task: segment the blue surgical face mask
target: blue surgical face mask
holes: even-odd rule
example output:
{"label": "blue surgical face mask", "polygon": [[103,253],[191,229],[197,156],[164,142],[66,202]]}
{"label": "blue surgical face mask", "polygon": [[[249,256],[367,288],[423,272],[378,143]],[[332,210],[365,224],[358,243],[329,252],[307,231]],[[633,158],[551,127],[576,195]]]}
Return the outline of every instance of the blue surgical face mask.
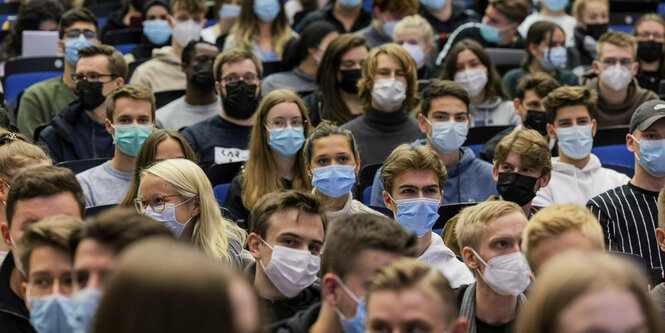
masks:
{"label": "blue surgical face mask", "polygon": [[419,237],[421,237],[431,230],[439,217],[438,211],[440,200],[420,197],[419,198],[395,200],[390,197],[397,207],[397,211],[395,217],[402,227],[411,233],[415,233]]}
{"label": "blue surgical face mask", "polygon": [[567,50],[563,47],[554,47],[552,48],[548,48],[544,49],[544,57],[540,61],[541,65],[548,70],[553,70],[561,68],[566,64],[567,60]]}
{"label": "blue surgical face mask", "polygon": [[240,13],[241,7],[237,5],[223,4],[218,13],[218,14],[220,18],[225,17],[238,17]]}
{"label": "blue surgical face mask", "polygon": [[277,16],[280,12],[281,8],[280,4],[278,0],[255,0],[253,7],[254,12],[261,21],[268,22],[272,22]]}
{"label": "blue surgical face mask", "polygon": [[480,28],[480,32],[483,39],[488,42],[491,43],[496,43],[502,40],[501,39],[501,38],[499,29],[497,28],[483,23]]}
{"label": "blue surgical face mask", "polygon": [[157,213],[153,210],[151,206],[146,207],[145,211],[145,215],[150,217],[156,221],[162,224],[170,230],[177,237],[175,238],[180,238],[181,234],[188,223],[192,220],[193,216],[192,216],[184,223],[177,222],[175,208],[184,204],[192,200],[194,198],[191,198],[176,205],[174,204],[165,204],[164,209],[161,213]]}
{"label": "blue surgical face mask", "polygon": [[65,42],[65,58],[68,63],[76,68],[79,58],[78,51],[84,47],[96,45],[94,42],[85,38],[84,34],[80,34],[78,38],[66,39]]}
{"label": "blue surgical face mask", "polygon": [[358,297],[343,283],[339,277],[335,276],[337,282],[345,293],[352,299],[356,302],[357,306],[354,318],[349,318],[345,317],[339,309],[335,305],[334,309],[339,316],[341,325],[345,333],[361,333],[365,332],[365,328],[364,321],[366,314],[366,303],[364,297]]}
{"label": "blue surgical face mask", "polygon": [[60,294],[53,294],[42,296],[30,296],[28,286],[27,298],[30,305],[30,322],[33,328],[39,333],[50,333],[71,332],[72,328],[68,322],[68,316],[73,312],[73,307],[70,298]]}
{"label": "blue surgical face mask", "polygon": [[429,119],[425,118],[428,123],[432,126],[432,135],[428,137],[433,146],[438,150],[445,154],[449,154],[459,149],[466,140],[467,136],[467,123],[465,122],[448,121],[444,122],[436,122],[432,123]]}
{"label": "blue surgical face mask", "polygon": [[545,4],[550,10],[555,11],[560,11],[566,8],[566,7],[569,3],[569,0],[544,0]]}
{"label": "blue surgical face mask", "polygon": [[421,4],[427,8],[427,9],[435,11],[439,10],[445,6],[447,2],[447,0],[420,0]]}
{"label": "blue surgical face mask", "polygon": [[172,35],[172,31],[168,24],[167,20],[154,19],[156,20],[151,20],[143,21],[143,33],[148,39],[152,43],[158,45],[162,45],[166,43]]}
{"label": "blue surgical face mask", "polygon": [[92,332],[92,326],[100,301],[102,294],[101,290],[94,288],[85,288],[73,294],[72,297],[73,311],[71,311],[68,321],[70,326],[73,327],[73,332],[80,333],[88,333]]}
{"label": "blue surgical face mask", "polygon": [[312,185],[320,192],[328,197],[337,198],[349,193],[356,181],[355,166],[341,165],[329,165],[331,166],[319,167],[312,170]]}
{"label": "blue surgical face mask", "polygon": [[361,4],[361,0],[339,0],[337,1],[342,7],[349,8],[353,8]]}
{"label": "blue surgical face mask", "polygon": [[269,136],[270,134],[269,144],[273,151],[279,156],[285,159],[292,157],[300,150],[304,142],[304,133],[303,128],[293,128],[289,126],[285,128],[275,128],[269,129]]}
{"label": "blue surgical face mask", "polygon": [[124,153],[130,156],[136,157],[145,139],[152,133],[153,127],[152,125],[129,124],[127,125],[111,125],[115,131],[113,143]]}
{"label": "blue surgical face mask", "polygon": [[572,126],[555,129],[556,135],[557,135],[558,145],[566,156],[577,160],[585,158],[590,154],[593,144],[592,129],[592,125],[582,125],[580,126]]}
{"label": "blue surgical face mask", "polygon": [[633,135],[633,139],[639,143],[640,149],[640,156],[638,161],[641,166],[651,175],[658,178],[665,176],[665,139],[657,140],[646,140],[638,141]]}

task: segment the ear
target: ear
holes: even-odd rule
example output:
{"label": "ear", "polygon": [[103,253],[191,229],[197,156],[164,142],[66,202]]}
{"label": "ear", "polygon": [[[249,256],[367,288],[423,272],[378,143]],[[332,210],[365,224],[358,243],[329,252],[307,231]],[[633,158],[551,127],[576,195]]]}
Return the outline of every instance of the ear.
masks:
{"label": "ear", "polygon": [[521,104],[520,100],[518,98],[514,98],[513,102],[514,104],[514,109],[516,114],[520,115],[521,118],[522,116],[521,111],[520,113],[521,107],[520,109]]}
{"label": "ear", "polygon": [[64,39],[60,39],[57,41],[58,49],[58,50],[60,54],[64,54],[65,52],[65,43]]}
{"label": "ear", "polygon": [[419,113],[417,119],[418,117],[418,126],[420,130],[423,134],[428,134],[429,132],[429,127],[425,117],[422,113]]}
{"label": "ear", "polygon": [[592,68],[594,73],[598,75],[599,75],[601,70],[600,69],[600,65],[598,61],[597,60],[593,60],[592,63]]}
{"label": "ear", "polygon": [[665,232],[660,228],[656,228],[655,232],[659,247],[660,247],[661,251],[665,251]]}
{"label": "ear", "polygon": [[354,170],[356,177],[358,176],[360,169],[361,161],[359,157],[358,158],[356,161],[356,164],[354,168]]}
{"label": "ear", "polygon": [[592,126],[592,137],[595,137],[596,132],[597,128],[597,123],[595,119],[593,119],[591,120]]}
{"label": "ear", "polygon": [[429,54],[431,52],[432,48],[432,46],[428,44],[425,46],[424,53],[425,55]]}
{"label": "ear", "polygon": [[192,212],[192,216],[195,217],[200,215],[201,211],[201,204],[200,197],[196,197],[193,201],[194,201],[194,208]]}
{"label": "ear", "polygon": [[175,20],[172,15],[168,15],[167,17],[167,21],[169,26],[171,30],[173,30],[175,26],[175,22],[174,22]]}
{"label": "ear", "polygon": [[310,163],[309,162],[305,162],[305,167],[307,175],[311,178],[310,179],[313,177],[313,173],[311,169]]}
{"label": "ear", "polygon": [[124,78],[120,77],[118,77],[117,79],[116,77],[115,83],[114,81],[115,87],[116,89],[124,85]]}
{"label": "ear", "polygon": [[498,181],[498,171],[494,165],[493,166],[493,179],[496,181]]}
{"label": "ear", "polygon": [[384,204],[386,207],[387,208],[394,212],[396,211],[396,207],[394,207],[393,202],[390,197],[389,193],[384,190],[382,193],[383,201],[384,199]]}
{"label": "ear", "polygon": [[460,317],[456,319],[454,329],[451,331],[454,333],[463,333],[467,332],[468,326],[468,322],[466,318],[464,317]]}
{"label": "ear", "polygon": [[551,173],[549,173],[541,177],[541,181],[540,186],[542,188],[547,186],[551,178]]}
{"label": "ear", "polygon": [[261,241],[256,233],[250,233],[247,238],[247,245],[250,252],[255,259],[259,259],[260,255],[259,244],[260,246]]}
{"label": "ear", "polygon": [[376,20],[380,22],[382,24],[384,23],[383,20],[382,16],[383,12],[377,7],[373,7],[372,10],[374,20]]}
{"label": "ear", "polygon": [[547,134],[551,139],[555,140],[558,140],[556,133],[552,124],[548,123],[547,122],[546,127]]}
{"label": "ear", "polygon": [[4,242],[7,247],[11,250],[12,246],[9,227],[7,222],[3,222],[1,223],[0,224],[0,232],[2,233],[2,237]]}
{"label": "ear", "polygon": [[639,69],[639,61],[635,61],[633,64],[633,68],[631,72],[632,74],[632,76],[634,76],[638,73]]}
{"label": "ear", "polygon": [[535,44],[532,44],[528,45],[528,50],[533,56],[537,58],[538,52],[538,51]]}
{"label": "ear", "polygon": [[222,87],[220,82],[219,81],[215,81],[215,88],[217,92],[218,95],[221,96],[222,96]]}
{"label": "ear", "polygon": [[26,282],[21,282],[21,295],[20,295],[21,297],[24,301],[27,309],[30,310],[30,305],[28,301],[27,295],[27,291],[28,283]]}
{"label": "ear", "polygon": [[473,253],[470,246],[465,246],[462,250],[462,258],[464,262],[469,268],[471,270],[480,269],[481,264],[477,258]]}
{"label": "ear", "polygon": [[338,285],[334,274],[330,273],[326,273],[323,277],[321,281],[321,291],[323,299],[333,306],[337,305],[337,296],[336,292]]}
{"label": "ear", "polygon": [[111,122],[107,117],[105,120],[105,124],[106,130],[109,134],[113,136],[115,135],[114,131],[114,127],[113,129]]}
{"label": "ear", "polygon": [[636,151],[635,146],[636,145],[638,144],[635,140],[631,134],[627,134],[626,137],[626,142],[627,148],[629,151],[634,153]]}

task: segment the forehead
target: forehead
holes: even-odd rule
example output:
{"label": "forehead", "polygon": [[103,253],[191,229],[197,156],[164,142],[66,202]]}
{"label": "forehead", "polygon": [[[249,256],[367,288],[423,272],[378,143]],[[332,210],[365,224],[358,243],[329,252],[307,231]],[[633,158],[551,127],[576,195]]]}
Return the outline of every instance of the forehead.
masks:
{"label": "forehead", "polygon": [[429,114],[430,116],[434,112],[442,112],[452,114],[463,113],[467,113],[467,108],[464,102],[458,98],[453,96],[445,96],[432,99]]}
{"label": "forehead", "polygon": [[312,238],[323,242],[324,234],[324,229],[322,220],[320,216],[299,211],[295,208],[288,208],[272,213],[267,221],[268,225],[266,232],[266,239],[272,239],[280,235],[288,233],[297,235],[303,238]]}
{"label": "forehead", "polygon": [[167,195],[175,194],[175,189],[174,191],[173,186],[161,178],[152,174],[148,173],[141,181],[139,187],[139,192],[142,196],[146,197],[154,194]]}
{"label": "forehead", "polygon": [[192,52],[192,56],[195,57],[202,55],[206,55],[214,57],[219,53],[218,49],[214,46],[206,43],[197,43],[194,47]]}
{"label": "forehead", "polygon": [[635,294],[627,290],[612,286],[604,288],[597,288],[585,293],[573,301],[560,314],[556,324],[562,331],[571,332],[648,332],[646,320],[642,307]]}
{"label": "forehead", "polygon": [[532,89],[530,90],[526,90],[524,94],[524,96],[523,103],[527,102],[536,101],[541,101],[542,99],[536,92],[536,91]]}
{"label": "forehead", "polygon": [[249,72],[256,74],[257,72],[256,67],[254,63],[251,59],[244,59],[244,60],[237,62],[230,63],[226,63],[222,64],[221,68],[221,72],[223,76],[233,73],[235,74],[242,75]]}
{"label": "forehead", "polygon": [[116,107],[114,113],[114,117],[116,118],[121,115],[131,114],[136,115],[146,115],[150,116],[152,113],[152,107],[150,102],[145,100],[140,100],[129,97],[121,97],[116,100]]}
{"label": "forehead", "polygon": [[572,119],[584,117],[588,117],[590,116],[589,112],[585,106],[581,105],[577,105],[573,106],[569,106],[563,107],[558,109],[556,113],[555,121],[561,119]]}
{"label": "forehead", "polygon": [[[393,328],[401,327],[410,322],[421,321],[433,326],[433,329],[446,327],[443,321],[446,307],[438,297],[428,294],[421,290],[417,286],[397,291],[391,290],[383,290],[375,292],[370,296],[367,311],[369,321],[377,319],[383,322],[390,323]],[[372,325],[368,321],[367,325]]]}
{"label": "forehead", "polygon": [[400,255],[392,252],[374,249],[365,249],[355,256],[352,268],[346,273],[347,277],[351,276],[355,276],[368,281],[369,279],[377,269],[384,266],[396,258],[400,257]]}
{"label": "forehead", "polygon": [[529,249],[535,262],[535,268],[538,268],[549,259],[560,253],[570,250],[593,251],[593,246],[590,240],[585,237],[579,230],[571,229],[560,234],[542,240],[535,246]]}
{"label": "forehead", "polygon": [[348,141],[346,137],[339,135],[330,135],[332,136],[323,137],[318,139],[313,143],[312,150],[312,156],[318,154],[343,153],[347,153],[351,154],[351,148]]}
{"label": "forehead", "polygon": [[377,68],[402,69],[401,68],[399,64],[393,57],[386,54],[379,54],[377,58]]}
{"label": "forehead", "polygon": [[507,20],[507,19],[504,15],[491,5],[488,5],[488,6],[484,14],[490,18],[497,20]]}
{"label": "forehead", "polygon": [[615,58],[619,59],[626,58],[632,58],[632,47],[628,46],[620,46],[605,42],[601,47],[601,52],[602,58]]}
{"label": "forehead", "polygon": [[73,30],[74,29],[78,29],[82,31],[86,29],[88,29],[96,32],[96,30],[95,25],[89,22],[80,21],[76,21],[71,25],[69,27],[65,28],[65,31]]}
{"label": "forehead", "polygon": [[109,68],[108,70],[109,62],[107,56],[103,55],[97,55],[90,57],[81,57],[77,65],[76,69],[76,73],[83,73],[96,72],[100,74],[109,74]]}
{"label": "forehead", "polygon": [[[552,40],[555,41],[563,41],[565,38],[565,36],[563,32],[560,28],[557,28],[553,30]],[[546,32],[542,42],[544,42],[546,43],[550,41],[550,32]]]}
{"label": "forehead", "polygon": [[522,232],[527,223],[526,217],[521,212],[510,212],[492,220],[487,223],[483,231],[482,241],[485,242],[495,238],[513,238],[517,239],[521,237]]}
{"label": "forehead", "polygon": [[659,23],[651,20],[649,20],[644,22],[637,27],[637,31],[640,32],[658,32],[662,33],[665,31],[665,27]]}
{"label": "forehead", "polygon": [[465,49],[458,54],[457,58],[457,62],[458,64],[472,61],[474,60],[479,61],[479,59],[475,53],[469,49]]}
{"label": "forehead", "polygon": [[593,14],[606,13],[608,12],[608,9],[604,2],[598,1],[588,1],[584,7],[583,9],[584,13],[589,15]]}
{"label": "forehead", "polygon": [[146,12],[147,15],[159,15],[163,14],[168,13],[168,9],[160,5],[154,5],[150,7]]}
{"label": "forehead", "polygon": [[435,185],[438,186],[440,181],[433,170],[414,170],[410,169],[405,171],[398,174],[393,180],[393,190],[394,190],[402,186],[415,186],[419,188],[424,187]]}
{"label": "forehead", "polygon": [[266,118],[270,120],[276,118],[281,117],[289,119],[296,117],[301,117],[302,115],[299,108],[297,104],[293,102],[282,102],[272,107],[269,111]]}
{"label": "forehead", "polygon": [[424,32],[420,31],[414,27],[406,27],[402,29],[397,33],[396,34],[396,40],[415,40],[422,41],[424,38]]}
{"label": "forehead", "polygon": [[71,257],[65,250],[47,245],[34,247],[29,258],[30,264],[30,271],[29,273],[40,272],[65,269],[71,269]]}
{"label": "forehead", "polygon": [[35,222],[47,217],[61,214],[81,218],[78,204],[72,193],[67,191],[48,196],[41,196],[33,198],[20,200],[16,202],[15,211],[12,221],[12,225],[17,225],[25,221],[33,221]]}
{"label": "forehead", "polygon": [[354,48],[353,48],[346,52],[342,55],[342,60],[352,59],[354,60],[359,59],[363,59],[367,57],[368,51],[366,47],[364,46],[359,46]]}
{"label": "forehead", "polygon": [[88,238],[81,241],[75,251],[74,264],[74,268],[78,270],[82,269],[87,270],[98,269],[103,270],[107,270],[111,268],[115,261],[115,254],[111,247],[91,238]]}
{"label": "forehead", "polygon": [[182,149],[179,142],[172,138],[169,137],[157,145],[155,160],[161,160],[167,158],[175,158],[184,156]]}

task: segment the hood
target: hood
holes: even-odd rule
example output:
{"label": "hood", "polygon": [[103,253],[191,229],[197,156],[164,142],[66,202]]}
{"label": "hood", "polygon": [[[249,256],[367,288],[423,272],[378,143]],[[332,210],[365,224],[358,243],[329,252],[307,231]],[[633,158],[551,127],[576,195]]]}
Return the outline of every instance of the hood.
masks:
{"label": "hood", "polygon": [[[476,156],[474,152],[469,147],[461,146],[460,149],[460,160],[456,163],[452,165],[446,167],[446,171],[449,178],[455,177],[467,169],[472,163]],[[417,139],[410,144],[414,147],[427,144],[427,139]]]}
{"label": "hood", "polygon": [[181,58],[173,53],[173,49],[171,45],[153,49],[152,54],[153,59],[157,59],[160,61],[172,64],[179,65],[181,64]]}
{"label": "hood", "polygon": [[590,154],[590,158],[587,164],[581,170],[577,168],[572,164],[564,163],[559,161],[559,157],[552,158],[552,170],[564,174],[572,176],[578,176],[586,174],[590,174],[601,168],[602,166],[597,156]]}
{"label": "hood", "polygon": [[479,109],[484,111],[491,110],[498,107],[503,101],[500,97],[495,97],[495,99],[491,100],[489,99],[484,102],[483,103],[478,105],[474,105],[476,109]]}

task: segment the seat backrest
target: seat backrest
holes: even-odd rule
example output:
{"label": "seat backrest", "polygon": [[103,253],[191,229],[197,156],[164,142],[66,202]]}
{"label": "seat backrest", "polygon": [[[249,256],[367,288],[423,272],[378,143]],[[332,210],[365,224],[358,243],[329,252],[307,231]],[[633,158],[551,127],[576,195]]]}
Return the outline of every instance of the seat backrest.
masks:
{"label": "seat backrest", "polygon": [[103,44],[112,45],[114,46],[124,44],[137,44],[141,42],[142,34],[142,28],[130,28],[126,29],[111,30],[107,31],[101,39]]}
{"label": "seat backrest", "polygon": [[601,146],[592,148],[592,153],[597,156],[602,164],[610,164],[623,166],[631,168],[635,167],[634,166],[634,159],[635,161],[634,153],[629,151],[628,150],[625,144],[621,145],[615,145]]}
{"label": "seat backrest", "polygon": [[112,205],[106,205],[90,207],[87,207],[85,211],[86,217],[91,217],[96,215],[105,210],[112,208],[116,206],[115,204],[110,204]]}
{"label": "seat backrest", "polygon": [[363,190],[362,197],[362,201],[365,205],[369,206],[371,201],[371,194],[373,187],[371,184],[370,186],[368,186]]}
{"label": "seat backrest", "polygon": [[217,202],[220,207],[222,206],[225,200],[226,195],[230,186],[230,183],[226,183],[224,184],[220,184],[213,187],[213,191],[215,198]]}
{"label": "seat backrest", "polygon": [[19,93],[20,93],[32,85],[39,82],[62,75],[62,72],[32,72],[30,73],[14,74],[6,78],[5,85],[5,99],[7,103],[11,104],[10,109],[17,105],[17,100]]}
{"label": "seat backrest", "polygon": [[68,161],[64,161],[57,164],[59,166],[67,168],[71,170],[76,174],[97,166],[102,164],[111,159],[109,158],[93,158],[91,159],[78,160]]}
{"label": "seat backrest", "polygon": [[5,66],[5,70],[3,80],[3,86],[7,87],[6,80],[13,75],[18,74],[40,72],[58,72],[62,73],[64,70],[64,61],[62,57],[15,57],[6,61]]}
{"label": "seat backrest", "polygon": [[155,97],[156,104],[156,108],[158,109],[174,100],[179,98],[185,94],[185,90],[170,90],[168,91],[163,91],[154,93]]}
{"label": "seat backrest", "polygon": [[131,43],[127,44],[121,44],[113,45],[113,47],[124,55],[130,52],[137,44]]}
{"label": "seat backrest", "polygon": [[604,163],[603,162],[602,167],[616,171],[624,174],[630,178],[634,176],[635,171],[633,167],[629,167],[622,165],[617,165],[609,163]]}
{"label": "seat backrest", "polygon": [[360,170],[358,174],[359,190],[362,191],[367,187],[373,184],[374,177],[377,171],[382,165],[380,162],[376,164],[372,164],[363,166]]}
{"label": "seat backrest", "polygon": [[470,128],[468,132],[466,141],[464,142],[464,146],[468,146],[472,145],[483,144],[487,142],[497,134],[501,132],[511,126],[488,126],[484,127],[474,127]]}
{"label": "seat backrest", "polygon": [[206,169],[206,173],[213,186],[219,185],[220,184],[229,183],[233,180],[240,170],[244,162],[230,162],[232,163],[216,164],[212,165]]}
{"label": "seat backrest", "polygon": [[626,145],[626,136],[629,132],[629,127],[621,125],[619,126],[612,126],[608,127],[598,128],[594,137],[593,146],[596,147],[600,146],[617,145]]}
{"label": "seat backrest", "polygon": [[269,75],[275,73],[279,72],[283,69],[281,69],[282,66],[280,61],[275,61],[273,62],[263,62],[262,64],[263,70],[263,74],[264,78]]}
{"label": "seat backrest", "polygon": [[442,229],[445,225],[445,223],[460,212],[464,208],[478,204],[474,202],[472,203],[465,203],[447,204],[440,206],[438,211],[439,217],[434,226],[433,225],[433,229]]}

